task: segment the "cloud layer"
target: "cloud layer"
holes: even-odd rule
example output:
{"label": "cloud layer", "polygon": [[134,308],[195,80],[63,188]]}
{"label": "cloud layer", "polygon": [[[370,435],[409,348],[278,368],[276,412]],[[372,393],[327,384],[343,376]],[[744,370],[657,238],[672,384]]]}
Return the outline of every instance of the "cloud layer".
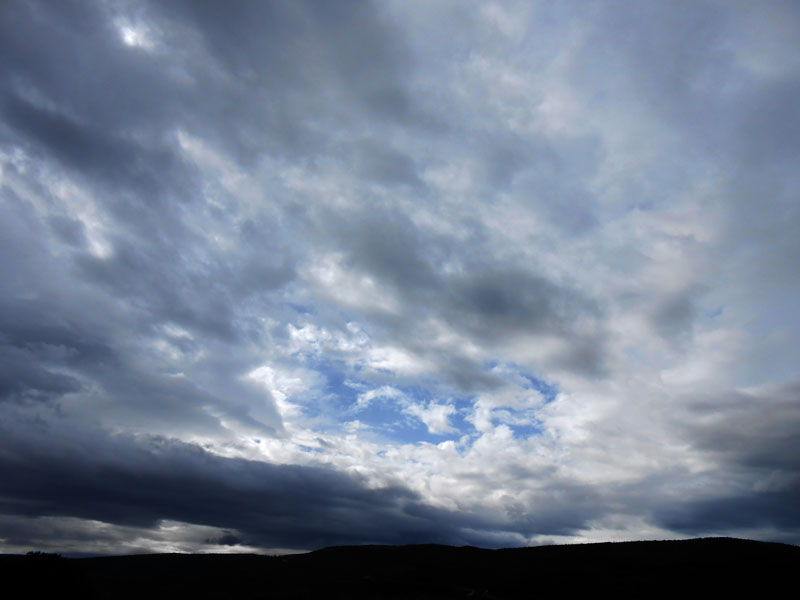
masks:
{"label": "cloud layer", "polygon": [[328,544],[438,542],[487,546],[724,534],[800,543],[798,353],[800,130],[800,14],[791,3],[598,3],[576,6],[542,3],[286,2],[27,2],[0,6],[0,403],[0,547],[11,552],[37,547],[79,552],[313,548]]}

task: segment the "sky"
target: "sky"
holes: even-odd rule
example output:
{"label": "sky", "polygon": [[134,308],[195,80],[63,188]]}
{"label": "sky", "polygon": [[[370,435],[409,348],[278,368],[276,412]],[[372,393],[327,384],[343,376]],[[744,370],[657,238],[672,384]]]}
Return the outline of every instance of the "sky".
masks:
{"label": "sky", "polygon": [[797,2],[677,1],[540,2],[436,0],[243,2],[183,1],[16,1],[0,2],[0,552],[52,551],[76,555],[151,552],[290,552],[338,544],[437,543],[491,547],[726,535],[800,544],[800,7]]}

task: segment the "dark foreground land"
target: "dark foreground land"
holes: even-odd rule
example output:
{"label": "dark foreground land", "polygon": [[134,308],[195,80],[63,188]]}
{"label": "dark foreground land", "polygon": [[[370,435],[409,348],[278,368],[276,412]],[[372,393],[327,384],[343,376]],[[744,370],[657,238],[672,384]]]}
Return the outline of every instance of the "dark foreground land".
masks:
{"label": "dark foreground land", "polygon": [[725,538],[708,538],[682,541],[610,543],[492,550],[434,545],[400,546],[357,546],[328,548],[307,554],[276,557],[253,555],[149,555],[72,559],[49,556],[0,556],[0,575],[4,591],[19,590],[11,598],[229,598],[234,599],[303,598],[541,598],[552,593],[562,595],[612,593],[619,597],[662,597],[668,595],[720,597],[731,592],[756,593],[761,597],[794,597],[800,567],[800,547]]}

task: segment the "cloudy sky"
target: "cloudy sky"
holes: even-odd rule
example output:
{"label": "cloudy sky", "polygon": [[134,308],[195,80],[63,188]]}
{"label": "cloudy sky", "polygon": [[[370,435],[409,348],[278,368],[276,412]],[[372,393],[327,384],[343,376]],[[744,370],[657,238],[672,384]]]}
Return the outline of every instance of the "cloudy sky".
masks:
{"label": "cloudy sky", "polygon": [[286,551],[336,544],[434,542],[488,546],[727,535],[800,544],[800,8],[794,2],[488,2],[389,0],[377,2],[21,1],[0,5],[0,552]]}

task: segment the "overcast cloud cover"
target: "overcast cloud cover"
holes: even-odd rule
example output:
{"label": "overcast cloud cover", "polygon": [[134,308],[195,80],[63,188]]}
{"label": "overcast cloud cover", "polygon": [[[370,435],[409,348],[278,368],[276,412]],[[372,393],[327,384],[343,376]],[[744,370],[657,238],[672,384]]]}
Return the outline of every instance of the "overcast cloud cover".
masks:
{"label": "overcast cloud cover", "polygon": [[24,1],[0,2],[0,551],[86,552],[300,550],[333,544],[435,542],[489,546],[721,535],[800,543],[800,6],[795,2],[487,2],[390,0],[384,2]]}

